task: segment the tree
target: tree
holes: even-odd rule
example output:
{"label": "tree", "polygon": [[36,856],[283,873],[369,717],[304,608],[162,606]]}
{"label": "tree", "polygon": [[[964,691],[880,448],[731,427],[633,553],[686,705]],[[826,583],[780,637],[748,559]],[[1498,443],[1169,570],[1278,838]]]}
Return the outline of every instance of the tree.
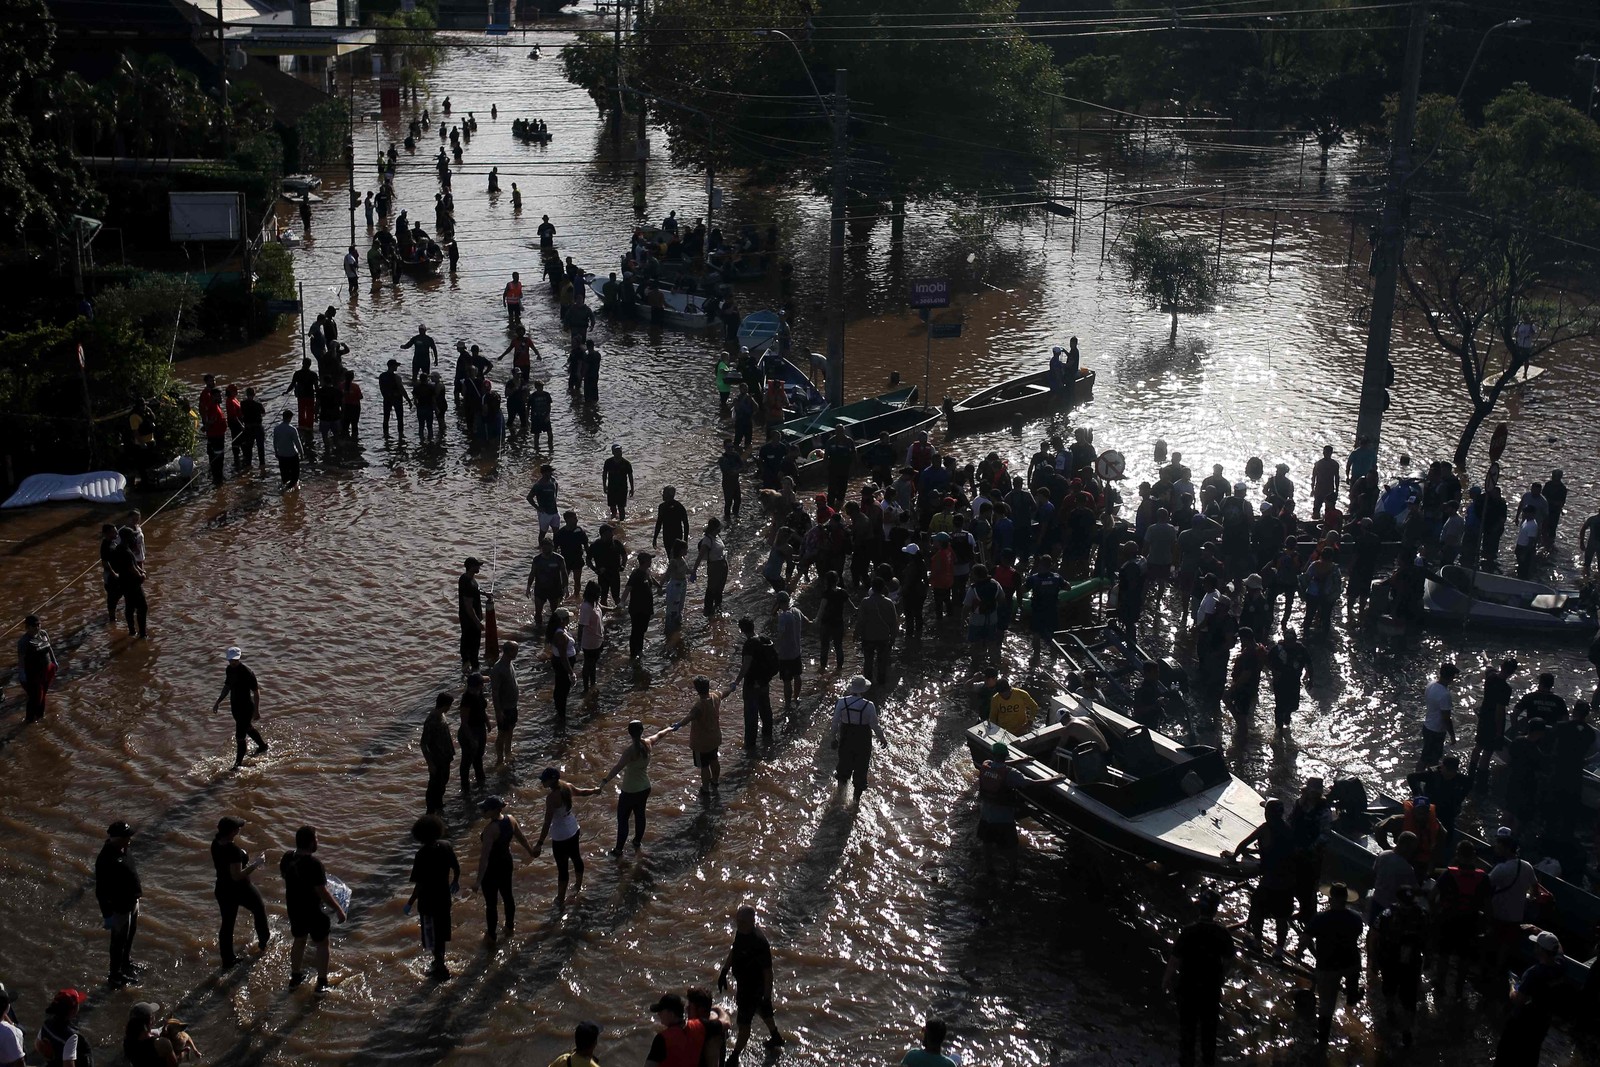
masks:
{"label": "tree", "polygon": [[1215,260],[1207,239],[1162,230],[1152,222],[1140,222],[1117,249],[1116,256],[1126,271],[1131,285],[1145,300],[1149,308],[1171,314],[1170,344],[1176,344],[1179,315],[1211,311],[1226,295],[1232,284],[1231,272]]}
{"label": "tree", "polygon": [[[1407,291],[1434,339],[1456,358],[1471,412],[1456,445],[1455,463],[1464,465],[1476,434],[1513,378],[1536,357],[1571,340],[1600,334],[1600,292],[1594,280],[1600,260],[1592,251],[1600,223],[1600,129],[1576,109],[1519,85],[1501,94],[1485,108],[1483,126],[1471,129],[1450,97],[1426,97],[1419,109],[1417,152],[1422,158],[1411,210],[1412,229],[1400,269]],[[1496,342],[1508,353],[1504,367],[1487,381],[1490,353]],[[1526,318],[1537,330],[1531,346],[1517,345],[1517,327]]]}
{"label": "tree", "polygon": [[[1013,0],[946,0],[931,21],[924,0],[839,0],[813,16],[810,0],[657,0],[625,43],[624,83],[634,94],[648,94],[651,116],[668,130],[670,155],[679,163],[702,167],[709,161],[757,172],[766,181],[820,188],[830,171],[833,71],[848,70],[850,190],[856,200],[899,204],[903,199],[1025,193],[1030,200],[1055,159],[1050,135],[1051,95],[1061,91],[1047,48],[1016,26]],[[603,107],[609,107],[613,66],[610,42],[598,35],[581,39],[563,50],[564,69]],[[752,32],[770,26],[790,35],[801,54],[780,37]],[[819,105],[812,78],[827,101]]]}
{"label": "tree", "polygon": [[55,27],[43,0],[11,0],[5,22],[7,32],[0,36],[0,229],[10,236],[18,236],[31,227],[57,233],[72,214],[97,211],[100,203],[84,169],[75,159],[57,107],[52,105],[51,88],[56,84],[51,61]]}

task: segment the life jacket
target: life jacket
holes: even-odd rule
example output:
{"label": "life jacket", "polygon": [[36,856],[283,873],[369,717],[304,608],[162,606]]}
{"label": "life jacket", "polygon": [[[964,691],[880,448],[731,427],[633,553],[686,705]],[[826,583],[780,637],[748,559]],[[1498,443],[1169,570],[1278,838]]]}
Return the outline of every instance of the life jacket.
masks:
{"label": "life jacket", "polygon": [[520,282],[509,282],[505,289],[505,301],[510,304],[520,304],[522,297],[522,288]]}
{"label": "life jacket", "polygon": [[978,784],[981,799],[997,805],[1016,806],[1015,790],[1007,782],[1010,768],[1003,763],[991,760],[986,762],[980,773]]}
{"label": "life jacket", "polygon": [[1407,800],[1404,804],[1403,830],[1414,834],[1419,842],[1415,863],[1419,866],[1428,866],[1442,837],[1442,828],[1436,813],[1436,805],[1428,804],[1425,812],[1414,809],[1414,800]]}
{"label": "life jacket", "polygon": [[909,466],[919,472],[931,464],[935,454],[933,447],[930,443],[920,441],[912,444],[909,455]]}
{"label": "life jacket", "polygon": [[1455,891],[1448,901],[1449,913],[1457,915],[1472,915],[1478,910],[1476,903],[1479,890],[1487,878],[1487,872],[1477,868],[1466,870],[1453,866],[1447,869],[1447,874]]}

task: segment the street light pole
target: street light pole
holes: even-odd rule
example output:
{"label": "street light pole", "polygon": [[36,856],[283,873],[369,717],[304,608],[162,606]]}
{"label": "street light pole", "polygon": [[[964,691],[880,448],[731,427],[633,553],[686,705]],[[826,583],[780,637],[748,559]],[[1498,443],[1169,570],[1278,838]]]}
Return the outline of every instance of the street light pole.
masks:
{"label": "street light pole", "polygon": [[1590,54],[1586,53],[1575,58],[1577,62],[1589,64],[1591,71],[1591,84],[1589,90],[1586,114],[1592,118],[1597,86],[1600,82],[1600,59]]}
{"label": "street light pole", "polygon": [[825,394],[829,407],[844,404],[844,257],[846,234],[848,116],[848,72],[843,69],[836,69],[832,107],[821,93],[797,44],[788,34],[776,29],[756,29],[755,35],[779,37],[788,42],[796,54],[821,107],[832,123],[831,202],[829,265],[827,303],[827,338]]}
{"label": "street light pole", "polygon": [[[1395,301],[1404,246],[1404,207],[1409,181],[1421,167],[1412,168],[1411,154],[1427,24],[1427,0],[1413,0],[1404,61],[1401,92],[1394,126],[1389,175],[1371,271],[1374,283],[1356,432],[1357,443],[1363,439],[1376,448],[1393,372],[1389,357]],[[1491,26],[1480,41],[1456,97],[1458,103],[1489,36],[1498,30],[1522,28],[1531,20],[1516,18]]]}

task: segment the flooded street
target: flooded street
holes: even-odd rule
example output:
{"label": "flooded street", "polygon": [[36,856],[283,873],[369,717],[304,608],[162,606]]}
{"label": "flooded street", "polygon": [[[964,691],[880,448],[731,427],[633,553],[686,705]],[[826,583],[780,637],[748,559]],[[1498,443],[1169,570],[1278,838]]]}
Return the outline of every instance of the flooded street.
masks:
{"label": "flooded street", "polygon": [[[275,471],[146,498],[151,638],[139,643],[106,624],[95,559],[99,512],[63,506],[0,518],[0,613],[9,623],[61,591],[40,613],[64,661],[47,724],[25,728],[15,687],[0,717],[7,800],[0,812],[0,971],[30,1031],[51,989],[74,983],[96,992],[84,1029],[102,1041],[116,1037],[134,999],[173,1004],[212,1064],[543,1064],[567,1049],[576,1020],[600,1022],[602,1063],[642,1061],[658,991],[714,983],[740,902],[756,903],[774,947],[782,1064],[896,1063],[928,1011],[945,1015],[965,1064],[1171,1063],[1176,1013],[1158,991],[1163,948],[1189,912],[1186,885],[1027,825],[1017,884],[986,879],[975,838],[974,772],[963,739],[972,701],[956,686],[969,654],[952,630],[907,651],[882,711],[891,749],[874,754],[873,783],[857,810],[834,794],[827,718],[845,677],[807,665],[806,692],[771,752],[753,760],[736,751],[740,712],[728,701],[721,803],[703,802],[682,734],[658,742],[644,854],[609,857],[615,793],[578,801],[588,872],[580,904],[556,918],[550,856],[517,865],[517,935],[485,945],[480,897],[458,904],[448,983],[429,983],[415,919],[401,916],[426,776],[416,739],[436,693],[458,687],[455,578],[468,554],[490,561],[501,637],[522,639],[523,694],[514,765],[488,779],[533,833],[543,812],[537,772],[552,763],[586,786],[609,771],[633,717],[655,730],[685,715],[697,673],[725,685],[738,668],[738,616],[770,617],[760,520],[747,511],[728,536],[731,576],[725,615],[686,614],[686,655],[667,658],[656,623],[636,676],[612,624],[597,695],[556,726],[524,584],[536,528],[524,497],[541,461],[555,464],[563,501],[593,534],[605,515],[599,468],[614,441],[633,462],[639,488],[621,538],[643,548],[662,485],[676,485],[696,531],[720,507],[713,337],[603,321],[593,336],[605,353],[598,410],[584,414],[556,383],[554,458],[515,438],[496,456],[474,455],[453,416],[438,447],[383,435],[375,378],[422,322],[437,339],[447,380],[457,337],[496,355],[508,344],[499,293],[514,269],[527,287],[524,319],[549,361],[561,366],[558,311],[539,275],[537,225],[548,213],[562,254],[604,274],[631,233],[630,168],[605,163],[611,142],[586,94],[563,79],[556,50],[581,15],[540,33],[546,58],[530,62],[524,42],[453,37],[424,99],[436,124],[444,96],[480,123],[453,181],[461,268],[451,277],[345,289],[348,175],[326,173],[310,244],[293,252],[309,316],[332,304],[366,396],[359,442],[315,457],[296,492],[280,493]],[[1112,261],[1101,262],[1099,204],[1087,204],[1075,254],[1070,222],[1001,224],[983,249],[960,239],[932,207],[907,220],[905,252],[892,254],[886,221],[848,254],[847,399],[880,393],[891,372],[922,384],[923,326],[903,305],[910,277],[953,277],[965,333],[931,345],[932,397],[958,397],[1045,362],[1051,344],[1079,336],[1096,397],[1069,418],[1129,457],[1127,496],[1153,472],[1158,438],[1201,473],[1217,462],[1238,478],[1248,457],[1287,462],[1302,488],[1324,442],[1345,453],[1360,391],[1366,239],[1347,269],[1348,218],[1309,212],[1280,219],[1269,282],[1272,212],[1228,214],[1224,250],[1241,270],[1236,295],[1215,313],[1182,321],[1173,351],[1164,317],[1139,305]],[[1501,638],[1431,633],[1406,655],[1382,655],[1341,625],[1312,648],[1318,681],[1287,745],[1260,734],[1224,742],[1235,771],[1265,795],[1289,795],[1308,774],[1352,774],[1393,788],[1415,761],[1422,688],[1441,657],[1453,657],[1469,680],[1457,707],[1475,707],[1481,667],[1512,650]],[[1600,353],[1569,346],[1508,413],[1507,490],[1562,467],[1571,490],[1556,573],[1571,577],[1578,528],[1600,494],[1591,407]],[[354,890],[350,919],[332,938],[338,988],[324,999],[287,987],[289,939],[276,860],[302,822],[318,826],[323,863]],[[1450,455],[1467,413],[1458,369],[1412,322],[1396,342],[1397,388],[1385,421],[1382,472]],[[720,225],[777,223],[796,268],[797,345],[822,350],[827,202],[729,181]],[[223,814],[247,818],[240,844],[270,857],[256,879],[274,917],[267,956],[219,973],[207,843]],[[143,988],[108,994],[92,866],[107,822],[129,820],[146,892],[136,957],[150,966]],[[1298,1063],[1304,1036],[1279,975],[1253,961],[1233,973],[1224,1043],[1258,1063]],[[1407,1064],[1488,1064],[1500,1015],[1457,1003],[1423,1015]],[[260,676],[267,754],[234,773],[228,717],[211,713],[231,643]],[[300,363],[296,329],[225,357],[178,365],[186,382],[208,372],[276,397]],[[648,216],[703,214],[704,175],[671,168],[654,133]],[[436,128],[398,165],[398,205],[432,232]],[[1581,645],[1522,645],[1525,678],[1549,668],[1567,696],[1592,682]],[[375,146],[403,140],[404,122],[357,123],[357,189],[375,188]],[[1021,470],[1048,426],[960,441],[965,459],[997,449]],[[476,869],[479,820],[451,783],[447,815],[464,870]],[[1012,638],[1014,679],[1042,697],[1056,671]],[[1384,1062],[1383,1040],[1349,1020],[1350,1062]],[[555,138],[545,147],[518,144],[508,130],[515,117],[544,118]],[[1325,201],[1340,207],[1356,154],[1338,152]],[[1557,1028],[1546,1062],[1590,1063]],[[746,312],[775,302],[776,287],[739,290]],[[1197,212],[1181,224],[1216,233],[1216,216]],[[1148,644],[1171,654],[1172,634],[1154,627]],[[483,190],[492,165],[504,191],[492,201]],[[1471,463],[1481,476],[1487,429]],[[1132,219],[1114,211],[1109,239]],[[370,241],[358,211],[358,252]]]}

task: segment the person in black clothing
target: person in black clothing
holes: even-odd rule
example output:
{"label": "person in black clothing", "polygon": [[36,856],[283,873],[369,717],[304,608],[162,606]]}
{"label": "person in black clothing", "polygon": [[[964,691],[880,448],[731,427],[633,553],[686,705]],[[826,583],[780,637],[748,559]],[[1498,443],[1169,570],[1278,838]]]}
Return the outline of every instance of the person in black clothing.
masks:
{"label": "person in black clothing", "polygon": [[631,626],[629,648],[630,659],[637,660],[642,656],[644,641],[654,611],[657,582],[650,573],[653,555],[647,552],[638,552],[636,568],[630,574],[626,584],[627,606]]}
{"label": "person in black clothing", "polygon": [[146,636],[148,604],[143,589],[146,573],[134,554],[131,537],[118,534],[113,530],[116,540],[109,545],[103,539],[101,547],[101,556],[107,578],[108,600],[114,608],[115,602],[110,589],[114,585],[124,604],[124,617],[130,634],[142,638]]}
{"label": "person in black clothing", "polygon": [[1481,703],[1477,713],[1477,726],[1467,776],[1476,787],[1487,786],[1493,754],[1505,745],[1508,711],[1512,696],[1510,678],[1520,668],[1516,658],[1506,658],[1499,667],[1486,672]]}
{"label": "person in black clothing", "polygon": [[1536,689],[1524,695],[1516,704],[1507,726],[1507,734],[1516,733],[1517,720],[1527,721],[1538,719],[1549,725],[1563,721],[1567,716],[1566,700],[1554,691],[1555,676],[1549,672],[1539,675]]}
{"label": "person in black clothing", "polygon": [[828,484],[828,499],[831,506],[838,507],[846,496],[856,454],[856,443],[845,427],[839,425],[824,447]]}
{"label": "person in black clothing", "polygon": [[314,947],[318,974],[316,989],[319,993],[328,990],[330,920],[322,905],[330,906],[342,924],[347,914],[330,892],[325,867],[315,855],[318,845],[315,828],[302,825],[296,832],[295,849],[284,854],[278,867],[284,880],[286,907],[292,935],[290,988],[297,987],[305,980],[304,955],[308,938]]}
{"label": "person in black clothing", "polygon": [[505,803],[499,796],[489,796],[479,804],[480,811],[488,815],[489,820],[480,836],[480,861],[474,888],[482,892],[484,899],[488,939],[492,941],[497,937],[498,918],[497,905],[503,901],[505,916],[505,933],[509,937],[513,934],[515,906],[512,884],[512,842],[520,844],[531,859],[535,855],[514,817],[505,812]]}
{"label": "person in black clothing", "polygon": [[759,1015],[771,1034],[765,1045],[770,1050],[781,1048],[785,1043],[775,1023],[773,997],[774,988],[772,948],[765,935],[757,926],[755,908],[745,904],[736,912],[736,932],[730,952],[719,973],[718,988],[726,992],[730,972],[734,980],[735,992],[737,1037],[728,1062],[737,1061],[748,1040],[753,1019]]}
{"label": "person in black clothing", "polygon": [[1201,1063],[1207,1067],[1215,1063],[1220,1002],[1224,977],[1237,952],[1231,934],[1215,920],[1221,898],[1212,890],[1203,890],[1196,899],[1199,918],[1180,932],[1169,955],[1162,988],[1167,995],[1177,997],[1180,1034],[1179,1062],[1182,1067],[1191,1067],[1195,1062],[1195,1046],[1198,1041]]}
{"label": "person in black clothing", "polygon": [[652,547],[656,546],[660,537],[664,535],[669,552],[675,544],[686,545],[689,533],[689,520],[687,511],[683,504],[675,499],[675,487],[669,486],[662,489],[662,501],[657,510],[657,517],[652,536]]}
{"label": "person in black clothing", "polygon": [[1509,513],[1509,506],[1498,485],[1488,487],[1483,502],[1482,545],[1482,562],[1495,564],[1498,560],[1499,546],[1505,530]]}
{"label": "person in black clothing", "polygon": [[238,909],[244,907],[252,913],[259,949],[264,952],[271,936],[264,903],[259,892],[250,881],[251,873],[265,865],[265,852],[252,859],[237,843],[238,832],[245,824],[244,820],[233,816],[225,816],[219,821],[217,833],[210,847],[216,878],[214,893],[221,915],[219,942],[224,967],[231,967],[238,962],[233,942]]}
{"label": "person in black clothing", "polygon": [[605,603],[608,596],[613,604],[621,603],[621,573],[626,554],[624,545],[614,537],[615,529],[609,524],[602,524],[599,528],[599,538],[590,544],[588,550],[589,566],[594,572],[601,591],[601,604]]}
{"label": "person in black clothing", "polygon": [[634,494],[634,477],[631,462],[624,458],[621,444],[612,444],[611,456],[604,461],[602,472],[602,485],[612,520],[625,520],[628,500]]}
{"label": "person in black clothing", "polygon": [[247,469],[251,466],[252,447],[257,451],[262,472],[266,472],[265,437],[264,421],[267,410],[257,397],[253,386],[245,389],[245,396],[241,402],[240,415],[242,426],[240,441],[242,464],[236,464],[240,470]]}
{"label": "person in black clothing", "polygon": [[117,821],[108,827],[106,840],[95,862],[95,893],[106,927],[110,934],[108,984],[113,989],[138,981],[138,969],[131,959],[132,944],[136,934],[139,904],[143,888],[129,852],[132,828],[126,821]]}
{"label": "person in black clothing", "polygon": [[476,577],[481,569],[481,561],[472,556],[464,560],[464,571],[458,578],[458,616],[461,629],[460,652],[464,674],[469,675],[478,671],[480,666],[479,658],[484,624],[483,600]]}
{"label": "person in black clothing", "polygon": [[123,596],[123,582],[113,563],[113,557],[117,550],[119,537],[117,529],[114,524],[106,523],[101,526],[102,537],[99,547],[99,553],[102,566],[102,574],[108,617],[108,626],[115,626],[117,617],[117,608]]}
{"label": "person in black clothing", "polygon": [[1364,606],[1369,602],[1379,555],[1382,548],[1382,539],[1373,528],[1371,518],[1363,518],[1357,522],[1353,544],[1353,557],[1347,587],[1347,602],[1352,609],[1358,604]]}
{"label": "person in black clothing", "polygon": [[1444,756],[1436,766],[1423,768],[1406,777],[1414,796],[1426,796],[1433,805],[1441,826],[1453,836],[1461,808],[1472,787],[1471,777],[1460,773],[1459,757],[1450,754]]}
{"label": "person in black clothing", "polygon": [[1412,1042],[1412,1032],[1424,961],[1424,951],[1430,933],[1428,915],[1416,898],[1416,888],[1408,885],[1399,887],[1396,902],[1384,910],[1379,918],[1377,954],[1382,991],[1391,1021],[1398,1010],[1402,1028],[1402,1043],[1409,1048]]}
{"label": "person in black clothing", "polygon": [[258,680],[253,671],[242,663],[242,651],[236,646],[230,646],[225,653],[227,663],[223,688],[213,707],[214,714],[224,699],[229,699],[236,730],[236,769],[242,765],[245,754],[245,743],[247,738],[254,741],[256,755],[266,752],[269,747],[254,725],[260,718],[260,694]]}
{"label": "person in black clothing", "polygon": [[453,898],[459,887],[461,867],[450,841],[444,839],[446,826],[438,815],[426,815],[413,825],[412,835],[420,846],[415,854],[409,879],[413,887],[403,912],[409,915],[414,907],[420,917],[422,946],[432,952],[434,961],[428,977],[439,980],[451,977],[445,962],[446,947],[451,937],[451,908]]}
{"label": "person in black clothing", "polygon": [[1587,759],[1594,746],[1596,731],[1588,722],[1591,707],[1585,700],[1574,701],[1569,719],[1556,723],[1551,730],[1551,752],[1543,804],[1547,831],[1554,837],[1566,837],[1583,811],[1582,802],[1583,777]]}
{"label": "person in black clothing", "polygon": [[400,438],[404,440],[404,406],[411,403],[397,369],[400,365],[398,360],[390,359],[387,363],[387,370],[378,376],[379,389],[382,402],[383,422],[383,432],[387,436],[389,429],[389,421],[392,412],[396,418]]}
{"label": "person in black clothing", "polygon": [[1271,647],[1267,659],[1275,705],[1274,712],[1276,730],[1280,735],[1289,729],[1293,714],[1299,706],[1302,687],[1309,688],[1313,682],[1312,662],[1305,646],[1299,643],[1294,627],[1285,626],[1283,632],[1283,637]]}
{"label": "person in black clothing", "polygon": [[527,401],[529,430],[533,447],[537,452],[539,448],[541,434],[547,439],[548,448],[553,451],[553,426],[551,418],[552,395],[545,390],[543,381],[535,380]]}
{"label": "person in black clothing", "polygon": [[733,438],[729,438],[724,440],[724,451],[716,462],[721,474],[721,485],[724,505],[723,518],[726,521],[737,517],[741,502],[741,490],[740,475],[744,468],[744,459]]}
{"label": "person in black clothing", "polygon": [[1360,895],[1342,883],[1335,883],[1329,888],[1327,909],[1320,912],[1306,924],[1305,935],[1311,941],[1315,958],[1314,976],[1317,1004],[1318,1040],[1325,1047],[1331,1038],[1332,1020],[1342,983],[1347,1005],[1354,1006],[1360,1002],[1361,951],[1360,941],[1365,925],[1359,914],[1349,909],[1348,905],[1359,901]]}
{"label": "person in black clothing", "polygon": [[488,702],[484,689],[484,679],[481,673],[475,672],[468,676],[466,688],[460,698],[461,721],[457,734],[461,757],[460,770],[461,793],[465,796],[470,796],[469,772],[475,774],[477,786],[481,789],[484,785],[483,758],[486,750],[489,725]]}
{"label": "person in black clothing", "polygon": [[430,814],[444,810],[444,794],[449,782],[451,767],[457,751],[443,716],[455,700],[450,693],[439,693],[436,698],[435,707],[425,718],[421,733],[420,746],[428,772],[428,780],[425,796],[425,811]]}

